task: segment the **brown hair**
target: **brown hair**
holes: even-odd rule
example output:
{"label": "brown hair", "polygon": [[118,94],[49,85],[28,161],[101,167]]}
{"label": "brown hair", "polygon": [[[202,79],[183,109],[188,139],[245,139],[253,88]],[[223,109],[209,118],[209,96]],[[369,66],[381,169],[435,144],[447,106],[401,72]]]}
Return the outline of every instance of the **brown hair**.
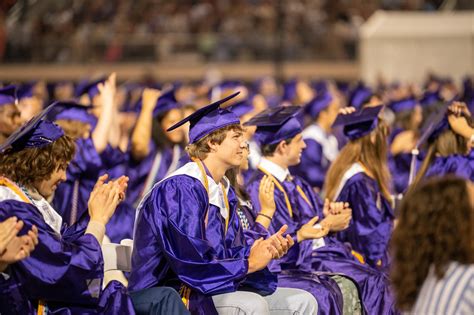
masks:
{"label": "brown hair", "polygon": [[40,148],[27,148],[20,151],[16,151],[9,149],[0,155],[0,175],[4,176],[21,185],[28,186],[36,182],[50,179],[53,172],[60,168],[66,168],[68,163],[73,159],[75,151],[75,143],[70,137],[63,135],[51,144]]}
{"label": "brown hair", "polygon": [[78,139],[83,137],[84,133],[89,130],[90,130],[89,124],[81,121],[73,120],[56,120],[55,123],[61,127],[64,131],[66,135],[73,139],[74,141]]}
{"label": "brown hair", "polygon": [[444,157],[455,154],[459,154],[466,155],[468,152],[467,142],[465,138],[453,132],[453,131],[449,129],[442,132],[436,139],[433,143],[429,145],[426,157],[425,157],[418,173],[411,186],[414,187],[420,183],[436,156],[442,156]]}
{"label": "brown hair", "polygon": [[[388,129],[384,122],[380,120],[376,129],[369,134],[357,139],[351,141],[345,145],[336,159],[331,165],[326,176],[324,187],[326,197],[333,201],[343,174],[355,163],[360,162],[365,167],[376,180],[383,195],[387,200],[391,200],[390,189],[389,191],[390,175],[387,165],[387,144],[386,140]],[[373,144],[371,138],[375,134],[375,141]]]}
{"label": "brown hair", "polygon": [[211,152],[211,148],[210,148],[208,143],[221,144],[226,137],[229,131],[235,131],[244,132],[240,124],[232,124],[227,126],[226,126],[215,131],[207,135],[195,143],[186,146],[186,150],[188,154],[191,158],[195,158],[203,160],[207,157],[207,154]]}
{"label": "brown hair", "polygon": [[[274,144],[270,144],[264,145],[261,147],[262,156],[266,157],[271,156],[275,153],[276,149],[281,142],[281,141],[279,142]],[[294,138],[289,138],[284,140],[286,144],[290,144],[293,139]]]}
{"label": "brown hair", "polygon": [[466,180],[453,176],[447,176],[442,178],[433,178],[423,183],[418,187],[407,193],[402,202],[399,211],[399,220],[391,239],[393,266],[391,273],[391,278],[395,292],[397,306],[403,311],[409,311],[415,303],[418,294],[428,274],[431,265],[433,265],[436,276],[442,278],[450,261],[456,261],[462,264],[474,264],[474,250],[473,207]]}

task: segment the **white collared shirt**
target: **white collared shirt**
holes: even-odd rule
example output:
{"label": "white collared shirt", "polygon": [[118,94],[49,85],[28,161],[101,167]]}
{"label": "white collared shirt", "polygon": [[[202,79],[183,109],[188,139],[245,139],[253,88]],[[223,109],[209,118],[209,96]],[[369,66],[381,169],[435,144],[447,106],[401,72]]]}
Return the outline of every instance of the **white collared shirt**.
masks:
{"label": "white collared shirt", "polygon": [[273,162],[263,157],[260,162],[259,167],[263,168],[265,170],[275,177],[278,181],[283,182],[290,174],[288,169],[287,168],[285,169]]}

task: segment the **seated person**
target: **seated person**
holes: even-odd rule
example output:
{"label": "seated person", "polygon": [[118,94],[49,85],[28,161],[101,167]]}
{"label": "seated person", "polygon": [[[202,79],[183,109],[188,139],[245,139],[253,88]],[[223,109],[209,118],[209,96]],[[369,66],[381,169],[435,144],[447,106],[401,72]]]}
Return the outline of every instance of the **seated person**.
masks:
{"label": "seated person", "polygon": [[273,311],[307,314],[316,314],[317,304],[313,296],[306,291],[295,289],[277,288],[277,278],[265,268],[272,259],[281,257],[293,243],[292,239],[283,236],[286,226],[265,240],[259,238],[251,246],[247,245],[236,209],[237,199],[225,175],[228,169],[239,166],[243,158],[242,151],[246,145],[238,117],[228,110],[219,108],[220,104],[238,95],[236,93],[226,98],[202,108],[168,129],[172,130],[190,121],[188,153],[193,160],[177,170],[153,187],[140,203],[136,223],[130,285],[134,300],[157,286],[171,286],[178,290],[191,313],[208,314],[230,314],[240,310],[249,314],[267,314]]}
{"label": "seated person", "polygon": [[410,189],[403,199],[399,211],[399,221],[392,236],[393,258],[393,268],[391,276],[398,308],[402,311],[412,314],[474,314],[473,300],[474,294],[474,230],[473,226],[474,212],[474,186],[472,182],[453,175],[443,177],[436,177],[421,182],[414,189]]}
{"label": "seated person", "polygon": [[[129,314],[135,314],[133,306],[125,288],[117,282],[112,282],[103,290],[102,286],[104,274],[101,244],[105,231],[105,226],[123,197],[127,184],[127,177],[105,183],[107,176],[100,177],[88,201],[88,216],[69,227],[63,224],[61,217],[46,200],[52,195],[60,182],[64,181],[67,167],[74,155],[74,142],[66,136],[60,127],[42,118],[53,108],[54,104],[42,112],[23,127],[12,134],[0,148],[0,221],[14,215],[25,223],[22,231],[37,226],[39,243],[29,258],[11,264],[5,273],[13,280],[10,284],[13,290],[7,290],[8,314],[36,313],[41,314],[59,312],[100,314],[110,312]],[[17,305],[24,305],[25,301],[28,305],[28,311],[17,309]]]}

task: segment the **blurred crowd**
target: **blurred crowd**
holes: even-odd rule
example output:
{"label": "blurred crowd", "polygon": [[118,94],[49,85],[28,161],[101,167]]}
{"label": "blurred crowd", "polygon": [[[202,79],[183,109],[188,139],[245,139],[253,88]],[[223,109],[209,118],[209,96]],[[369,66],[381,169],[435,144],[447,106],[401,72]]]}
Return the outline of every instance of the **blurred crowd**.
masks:
{"label": "blurred crowd", "polygon": [[[23,1],[5,0],[0,8],[0,62],[32,62],[155,61],[183,60],[200,61],[230,61],[271,60],[278,49],[282,57],[291,60],[352,60],[356,58],[359,27],[377,10],[438,10],[444,1],[438,0],[384,0],[354,1],[298,0],[292,1],[260,0],[218,1],[214,0],[198,1],[120,0],[116,1],[66,0]],[[459,8],[470,8],[468,2]],[[286,43],[279,48],[279,41]]]}

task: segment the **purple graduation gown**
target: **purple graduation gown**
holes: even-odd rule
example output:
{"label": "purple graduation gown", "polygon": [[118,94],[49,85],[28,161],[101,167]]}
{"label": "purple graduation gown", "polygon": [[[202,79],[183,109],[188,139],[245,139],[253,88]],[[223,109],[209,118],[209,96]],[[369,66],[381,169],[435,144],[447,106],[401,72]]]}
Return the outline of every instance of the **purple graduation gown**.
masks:
{"label": "purple graduation gown", "polygon": [[[314,194],[310,185],[299,178],[295,176],[292,182],[286,181],[281,183],[287,194],[293,209],[293,217],[289,214],[283,193],[275,187],[275,196],[276,210],[269,228],[269,233],[275,233],[284,223],[288,225],[288,233],[294,237],[295,244],[289,251],[287,255],[280,259],[280,266],[282,270],[295,269],[306,271],[322,271],[340,274],[353,280],[358,286],[362,304],[368,314],[397,314],[394,303],[394,299],[389,287],[389,280],[386,274],[356,260],[352,254],[348,245],[341,242],[334,236],[338,233],[331,233],[324,238],[325,245],[313,250],[313,243],[310,239],[296,243],[296,231],[317,214],[321,221],[324,216],[322,212],[322,201]],[[260,210],[258,194],[259,185],[264,173],[258,170],[254,175],[251,183],[247,186],[247,190],[250,194],[255,214]],[[311,204],[307,202],[296,190],[296,184],[301,187]]]}
{"label": "purple graduation gown", "polygon": [[[20,234],[24,234],[33,224],[37,226],[39,233],[39,243],[28,258],[9,266],[10,279],[2,284],[2,313],[35,314],[39,299],[46,302],[49,314],[134,314],[133,306],[125,288],[119,283],[115,281],[110,282],[106,288],[102,291],[103,275],[103,259],[100,245],[94,236],[84,233],[88,220],[82,220],[70,227],[63,226],[61,237],[57,235],[46,223],[36,207],[30,204],[13,200],[0,201],[0,222],[13,215],[24,221],[25,225]],[[3,311],[4,306],[8,311]]]}
{"label": "purple graduation gown", "polygon": [[354,175],[347,180],[337,198],[337,201],[341,201],[348,202],[352,210],[352,219],[348,228],[341,232],[337,233],[337,238],[342,242],[347,242],[351,244],[353,250],[354,250],[363,256],[366,263],[375,268],[384,267],[388,266],[389,262],[388,255],[388,245],[393,227],[394,213],[389,201],[384,198],[375,179],[371,178],[363,172]]}
{"label": "purple graduation gown", "polygon": [[[52,203],[54,207],[62,217],[64,222],[70,225],[75,223],[78,219],[85,215],[88,216],[88,200],[91,192],[99,176],[107,172],[110,179],[117,178],[125,174],[125,170],[124,166],[127,160],[126,155],[117,148],[112,148],[109,144],[101,154],[97,152],[91,138],[81,138],[76,141],[76,152],[75,156],[67,168],[67,180],[60,184],[56,192]],[[114,215],[106,226],[107,230],[106,234],[112,241],[118,243],[123,239],[132,237],[133,222],[136,211],[122,202],[116,210]]]}
{"label": "purple graduation gown", "polygon": [[252,288],[258,292],[261,288],[266,290],[260,294],[271,294],[276,288],[276,280],[266,268],[262,272],[267,274],[253,275],[258,281],[246,281],[250,248],[247,244],[235,209],[237,202],[234,194],[229,190],[230,217],[227,232],[225,232],[225,221],[220,212],[220,208],[210,203],[208,194],[202,183],[196,178],[186,175],[175,175],[157,184],[144,199],[139,207],[136,225],[132,258],[132,270],[129,283],[129,290],[134,291],[155,286],[171,286],[178,290],[185,286],[191,289],[189,300],[189,309],[194,314],[211,314],[216,312],[210,297],[217,294],[233,292],[243,287],[247,289]]}
{"label": "purple graduation gown", "polygon": [[70,163],[67,169],[67,180],[59,185],[56,191],[52,202],[53,206],[63,219],[64,222],[70,225],[77,221],[81,217],[82,213],[87,212],[87,202],[94,185],[98,178],[103,167],[102,161],[100,156],[96,150],[91,138],[83,139],[76,140],[76,153],[73,159]]}
{"label": "purple graduation gown", "polygon": [[424,177],[427,178],[437,176],[443,176],[449,174],[455,175],[469,180],[474,181],[474,158],[470,157],[472,153],[468,156],[458,155],[452,155],[445,157],[436,157],[428,168],[426,172]]}
{"label": "purple graduation gown", "polygon": [[[143,160],[139,161],[134,160],[131,156],[131,152],[128,153],[130,157],[126,173],[130,179],[127,194],[127,203],[137,206],[140,200],[145,194],[144,190],[147,180],[151,180],[153,185],[163,179],[168,174],[172,173],[177,167],[175,169],[171,169],[174,157],[174,152],[173,147],[167,147],[159,151],[153,141],[150,141],[150,152]],[[158,153],[160,153],[161,160],[155,174],[150,173]],[[184,154],[184,150],[180,149],[178,154],[179,154],[178,160]]]}
{"label": "purple graduation gown", "polygon": [[[342,294],[336,282],[327,274],[312,272],[307,272],[294,269],[292,270],[281,270],[278,260],[273,260],[269,267],[270,271],[277,270],[278,280],[278,287],[284,287],[302,289],[311,293],[316,299],[318,303],[318,314],[342,314],[343,304],[343,299]],[[240,205],[238,210],[240,220],[243,227],[248,244],[252,244],[257,239],[261,237],[265,238],[270,235],[265,227],[255,221],[255,216],[251,209],[245,205]]]}
{"label": "purple graduation gown", "polygon": [[[125,201],[120,204],[113,216],[107,225],[107,235],[113,243],[118,243],[125,238],[129,239],[133,239],[133,228],[135,221],[136,211],[136,207],[142,196],[145,185],[152,169],[157,150],[153,149],[151,153],[143,160],[139,162],[132,159],[130,150],[126,153],[127,158],[125,163],[121,164],[114,168],[112,173],[114,177],[118,177],[124,174],[130,177]],[[170,169],[173,159],[173,148],[165,148],[161,153],[161,162],[156,172],[153,177],[153,184],[164,178],[169,172],[174,171]],[[180,149],[179,153],[180,155],[184,152]]]}

